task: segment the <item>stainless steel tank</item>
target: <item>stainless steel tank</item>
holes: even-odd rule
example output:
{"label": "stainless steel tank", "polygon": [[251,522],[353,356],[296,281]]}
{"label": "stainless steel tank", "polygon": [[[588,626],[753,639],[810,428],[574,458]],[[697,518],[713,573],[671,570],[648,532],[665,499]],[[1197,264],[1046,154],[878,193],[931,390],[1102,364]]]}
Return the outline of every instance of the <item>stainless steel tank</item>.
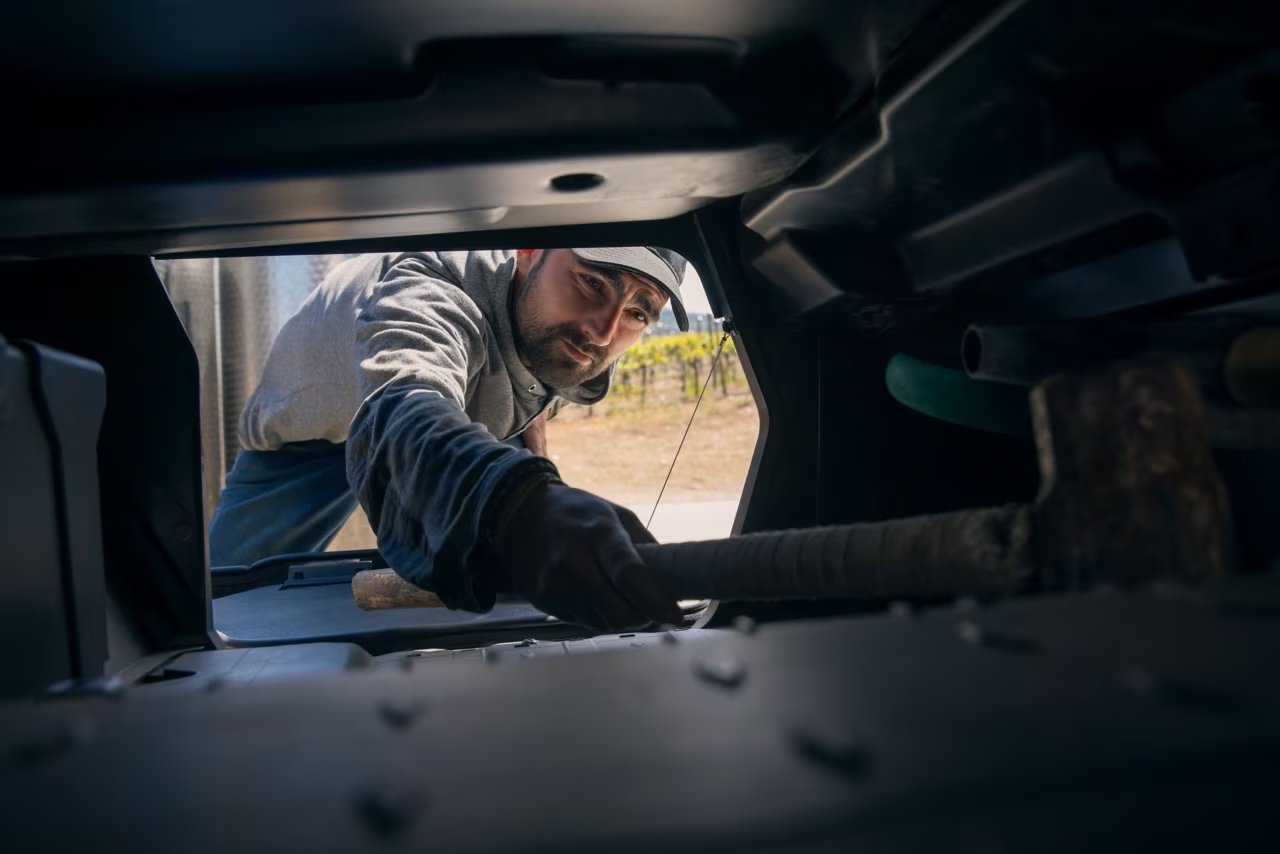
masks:
{"label": "stainless steel tank", "polygon": [[157,260],[155,266],[194,345],[201,371],[201,419],[206,523],[211,515],[224,481],[238,451],[237,424],[242,407],[258,382],[270,348],[281,327],[325,276],[350,255],[294,255],[290,256]]}

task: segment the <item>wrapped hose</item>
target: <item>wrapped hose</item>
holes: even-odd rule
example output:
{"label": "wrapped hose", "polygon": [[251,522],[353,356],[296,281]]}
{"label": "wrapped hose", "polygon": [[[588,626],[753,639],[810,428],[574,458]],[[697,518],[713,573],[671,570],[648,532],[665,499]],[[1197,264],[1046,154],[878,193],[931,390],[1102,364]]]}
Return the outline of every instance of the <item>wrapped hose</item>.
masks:
{"label": "wrapped hose", "polygon": [[[1010,505],[880,522],[752,534],[712,541],[637,546],[637,553],[676,599],[766,600],[820,598],[970,595],[1016,591],[1030,576],[1028,506]],[[353,580],[353,592],[360,608],[440,607],[436,596],[402,580],[391,569],[359,572]]]}

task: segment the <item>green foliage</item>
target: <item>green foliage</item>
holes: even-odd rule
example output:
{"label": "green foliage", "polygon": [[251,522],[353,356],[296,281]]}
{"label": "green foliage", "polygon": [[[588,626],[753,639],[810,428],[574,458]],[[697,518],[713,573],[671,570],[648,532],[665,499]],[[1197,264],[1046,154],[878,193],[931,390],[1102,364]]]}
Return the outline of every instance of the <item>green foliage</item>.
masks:
{"label": "green foliage", "polygon": [[[674,385],[679,389],[679,397],[684,400],[694,399],[706,381],[706,373],[710,368],[721,336],[692,332],[671,335],[648,335],[629,348],[618,362],[612,394],[627,400],[637,400],[643,408],[653,395]],[[737,361],[734,342],[731,338],[726,341],[717,366],[713,385],[726,395],[730,387],[736,388],[746,385]]]}

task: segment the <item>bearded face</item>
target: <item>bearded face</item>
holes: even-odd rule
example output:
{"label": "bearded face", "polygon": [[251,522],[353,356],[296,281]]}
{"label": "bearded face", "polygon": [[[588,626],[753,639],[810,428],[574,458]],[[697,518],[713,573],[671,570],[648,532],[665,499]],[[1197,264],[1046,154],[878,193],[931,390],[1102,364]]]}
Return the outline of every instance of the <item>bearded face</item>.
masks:
{"label": "bearded face", "polygon": [[609,366],[607,351],[596,347],[582,337],[572,324],[550,324],[542,316],[532,313],[522,325],[521,336],[524,342],[524,354],[534,375],[546,385],[555,388],[569,388],[601,375]]}
{"label": "bearded face", "polygon": [[569,250],[544,251],[529,271],[514,307],[517,342],[522,358],[536,377],[547,386],[564,389],[580,384],[600,375],[656,320],[666,295],[642,277],[599,268],[581,261]]}

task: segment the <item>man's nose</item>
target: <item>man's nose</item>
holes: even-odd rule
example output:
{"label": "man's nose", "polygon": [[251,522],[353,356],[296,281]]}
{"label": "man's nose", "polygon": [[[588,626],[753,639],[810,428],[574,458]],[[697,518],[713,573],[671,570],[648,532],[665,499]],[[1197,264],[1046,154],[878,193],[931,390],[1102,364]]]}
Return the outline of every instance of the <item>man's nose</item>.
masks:
{"label": "man's nose", "polygon": [[622,313],[623,305],[603,307],[586,318],[583,327],[591,344],[600,347],[607,347],[615,336]]}

